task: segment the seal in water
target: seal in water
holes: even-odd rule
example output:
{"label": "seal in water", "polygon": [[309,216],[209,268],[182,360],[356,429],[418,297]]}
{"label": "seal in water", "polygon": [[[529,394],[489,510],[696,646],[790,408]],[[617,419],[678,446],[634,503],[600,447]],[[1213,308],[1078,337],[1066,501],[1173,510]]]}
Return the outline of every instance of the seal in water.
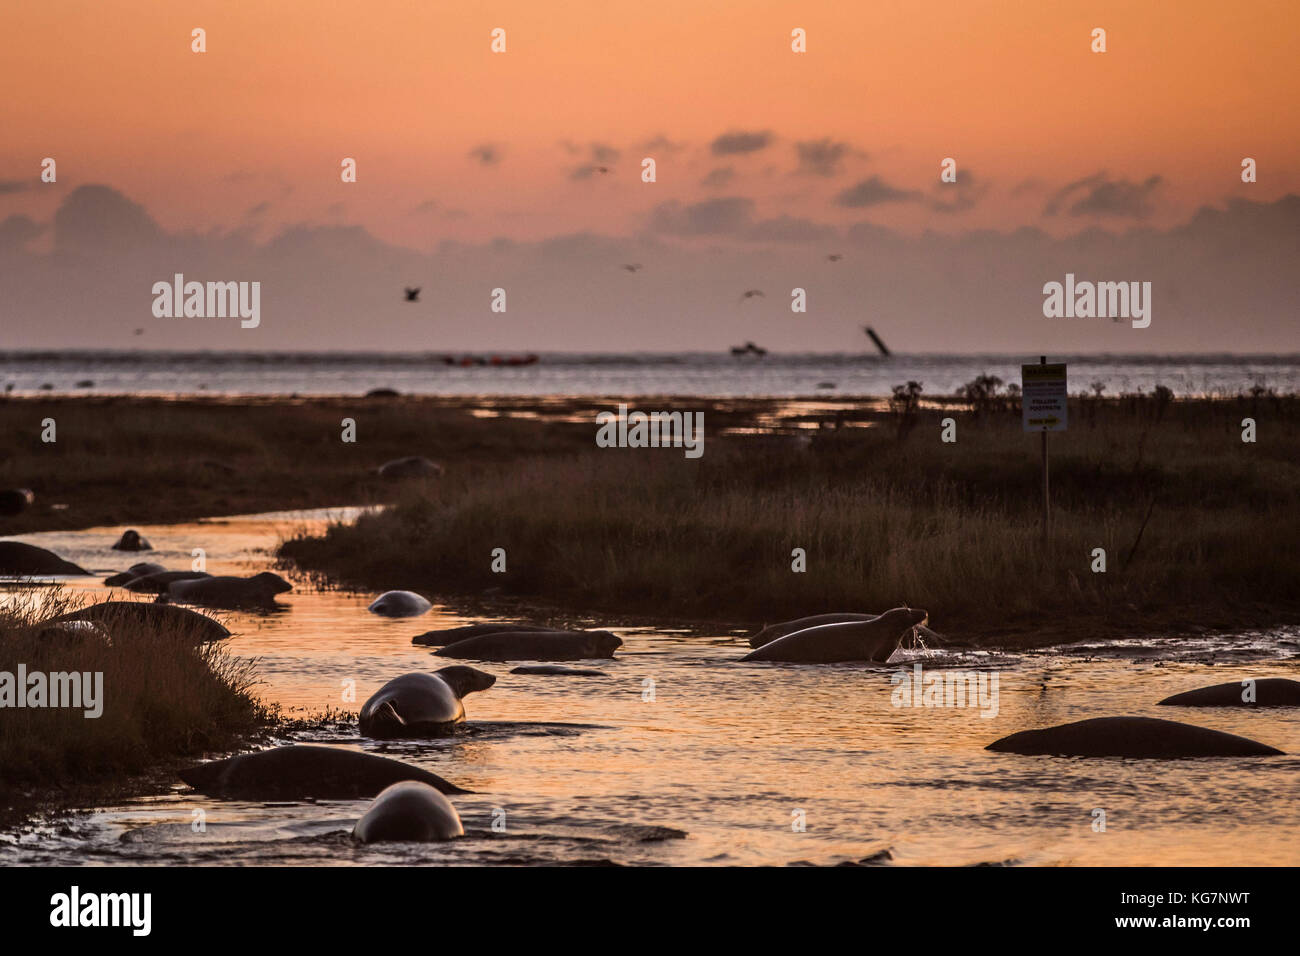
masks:
{"label": "seal in water", "polygon": [[557,664],[538,664],[536,665],[522,665],[514,668],[509,672],[513,674],[548,676],[608,676],[605,672],[597,669],[575,668]]}
{"label": "seal in water", "polygon": [[402,781],[386,788],[378,795],[352,830],[352,837],[361,843],[390,842],[430,842],[454,839],[464,835],[463,825],[453,805],[442,793],[424,783],[416,781]]}
{"label": "seal in water", "polygon": [[0,541],[0,575],[13,576],[76,575],[86,575],[90,573],[78,566],[61,558],[52,552],[42,548],[16,541]]}
{"label": "seal in water", "polygon": [[288,745],[205,763],[180,772],[180,778],[196,790],[210,796],[257,800],[352,799],[373,797],[394,783],[406,780],[422,782],[444,793],[470,793],[421,768],[388,758],[329,746]]}
{"label": "seal in water", "polygon": [[1173,758],[1281,755],[1282,751],[1250,739],[1210,729],[1163,719],[1133,716],[1118,716],[1089,719],[1048,728],[1022,731],[1000,739],[987,746],[986,750],[1027,755],[1049,755],[1091,757]]}
{"label": "seal in water", "polygon": [[824,624],[793,632],[752,651],[740,660],[747,661],[813,662],[822,663],[853,661],[885,662],[907,634],[927,620],[927,611],[900,606],[869,620]]}
{"label": "seal in water", "polygon": [[291,590],[293,586],[279,576],[269,572],[263,572],[248,578],[229,576],[212,576],[188,580],[171,581],[166,593],[167,600],[183,603],[230,608],[273,606],[275,595]]}
{"label": "seal in water", "polygon": [[606,630],[593,631],[522,631],[485,634],[459,641],[435,651],[435,655],[463,659],[494,661],[532,660],[541,661],[558,661],[588,659],[612,659],[615,650],[622,645],[621,639]]}
{"label": "seal in water", "polygon": [[112,547],[113,550],[132,551],[152,550],[151,544],[135,530],[126,530]]}
{"label": "seal in water", "polygon": [[432,630],[412,638],[412,644],[428,646],[444,646],[473,637],[496,633],[517,632],[536,632],[552,630],[548,627],[525,624],[500,624],[476,623],[476,624],[441,630]]}
{"label": "seal in water", "polygon": [[807,628],[827,624],[874,620],[878,615],[861,613],[843,612],[817,615],[766,626],[748,638],[751,648],[758,648],[787,635]]}
{"label": "seal in water", "polygon": [[116,629],[130,632],[145,628],[160,630],[172,630],[193,636],[197,644],[221,640],[230,636],[231,632],[214,619],[186,608],[148,602],[108,601],[68,612],[40,623],[46,625],[66,621],[92,621],[102,624],[111,631]]}
{"label": "seal in water", "polygon": [[110,587],[123,586],[139,578],[153,574],[166,573],[166,568],[162,565],[150,562],[143,562],[133,565],[125,571],[110,576],[103,581],[104,585]]}
{"label": "seal in water", "polygon": [[377,473],[381,478],[393,480],[426,477],[436,477],[443,473],[442,466],[420,456],[411,456],[390,461],[378,467]]}
{"label": "seal in water", "polygon": [[486,690],[496,682],[496,676],[465,665],[453,665],[440,669],[432,674],[416,672],[402,675],[386,683],[364,703],[359,716],[359,730],[365,736],[382,739],[441,735],[451,732],[456,724],[465,720],[462,698],[468,693]]}
{"label": "seal in water", "polygon": [[368,610],[377,615],[394,618],[419,616],[431,609],[432,604],[418,593],[402,590],[386,591],[368,606]]}
{"label": "seal in water", "polygon": [[176,581],[185,581],[211,577],[209,573],[190,571],[165,571],[142,575],[126,583],[126,590],[138,593],[151,593],[160,594],[168,592],[170,584]]}
{"label": "seal in water", "polygon": [[1214,685],[1174,695],[1159,701],[1159,705],[1198,706],[1242,706],[1247,707],[1300,706],[1300,682],[1282,678],[1262,678],[1248,681],[1253,685],[1253,700],[1244,700],[1248,690],[1245,680]]}

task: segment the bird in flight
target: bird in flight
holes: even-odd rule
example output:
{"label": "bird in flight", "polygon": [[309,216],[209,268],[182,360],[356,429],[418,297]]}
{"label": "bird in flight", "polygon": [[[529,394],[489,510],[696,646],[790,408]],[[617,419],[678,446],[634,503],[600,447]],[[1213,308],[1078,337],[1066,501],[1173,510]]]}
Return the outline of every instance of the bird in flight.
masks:
{"label": "bird in flight", "polygon": [[596,171],[602,174],[606,174],[610,172],[610,168],[606,166],[597,166]]}
{"label": "bird in flight", "polygon": [[831,254],[827,256],[828,261],[835,262],[840,261],[844,258],[842,254]]}
{"label": "bird in flight", "polygon": [[752,289],[744,292],[741,296],[742,300],[754,297],[765,297],[763,291],[756,289]]}
{"label": "bird in flight", "polygon": [[639,264],[625,264],[621,267],[630,273],[634,273],[640,270],[643,267]]}
{"label": "bird in flight", "polygon": [[422,287],[405,287],[405,300],[409,302],[417,302]]}

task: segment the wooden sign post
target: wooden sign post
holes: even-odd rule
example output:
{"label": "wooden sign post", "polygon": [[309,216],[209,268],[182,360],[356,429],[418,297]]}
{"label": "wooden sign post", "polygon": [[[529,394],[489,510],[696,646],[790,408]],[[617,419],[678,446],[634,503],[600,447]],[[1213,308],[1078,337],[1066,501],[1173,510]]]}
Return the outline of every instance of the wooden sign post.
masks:
{"label": "wooden sign post", "polygon": [[1023,429],[1028,432],[1041,432],[1042,485],[1043,493],[1042,537],[1045,544],[1048,540],[1050,523],[1049,467],[1048,462],[1048,431],[1065,431],[1067,427],[1067,380],[1065,363],[1048,365],[1045,356],[1041,356],[1039,365],[1022,365],[1022,401]]}

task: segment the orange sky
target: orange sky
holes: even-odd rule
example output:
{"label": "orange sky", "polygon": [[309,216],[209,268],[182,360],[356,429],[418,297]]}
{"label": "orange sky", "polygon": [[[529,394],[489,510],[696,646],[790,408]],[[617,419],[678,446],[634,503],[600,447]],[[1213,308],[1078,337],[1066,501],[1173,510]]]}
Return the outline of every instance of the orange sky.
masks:
{"label": "orange sky", "polygon": [[[68,189],[90,182],[107,183],[139,202],[166,228],[203,231],[255,224],[263,236],[296,221],[356,223],[391,241],[428,249],[441,239],[537,238],[583,230],[623,235],[640,229],[657,203],[733,196],[752,198],[762,217],[789,215],[840,226],[864,220],[910,231],[1039,225],[1059,234],[1093,225],[1127,229],[1135,221],[1041,216],[1046,197],[1066,183],[1097,173],[1135,182],[1162,176],[1147,225],[1181,223],[1199,206],[1240,195],[1263,201],[1299,190],[1300,2],[1225,2],[1221,0],[829,3],[714,0],[449,3],[305,0],[161,3],[156,0],[53,2],[9,5],[0,16],[1,180],[33,180],[45,155],[59,160],[59,184],[0,195],[0,216],[21,212],[45,222]],[[920,201],[847,209],[832,201],[843,189],[874,175],[900,190],[937,195],[938,163],[949,155],[990,191],[961,215],[937,215]],[[834,177],[796,173],[795,141],[828,138],[855,149]],[[608,144],[621,152],[609,175],[574,181],[564,141]],[[707,144],[731,130],[770,131],[773,144],[751,155],[714,158]],[[484,142],[500,149],[500,163],[483,167],[467,154]],[[1246,187],[1238,176],[1242,156],[1258,159],[1260,182]],[[359,160],[359,183],[339,182],[339,161],[347,155]],[[647,186],[638,177],[641,156],[656,156],[659,182]],[[730,165],[734,176],[722,189],[700,184],[708,171]],[[207,29],[208,53],[190,53],[190,29]],[[508,53],[489,52],[491,28],[506,28]],[[1090,53],[1090,30],[1107,29],[1108,53]],[[807,30],[808,53],[790,52],[790,29]],[[684,146],[674,153],[642,146],[659,135]],[[431,199],[435,212],[412,212]]]}

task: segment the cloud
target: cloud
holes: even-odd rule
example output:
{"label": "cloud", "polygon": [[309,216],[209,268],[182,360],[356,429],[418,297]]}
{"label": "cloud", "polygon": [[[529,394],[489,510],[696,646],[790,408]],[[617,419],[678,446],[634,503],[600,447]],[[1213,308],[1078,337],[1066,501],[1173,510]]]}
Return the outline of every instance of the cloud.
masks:
{"label": "cloud", "polygon": [[641,144],[639,149],[646,153],[662,153],[671,154],[676,153],[685,148],[685,143],[672,141],[661,133]]}
{"label": "cloud", "polygon": [[805,218],[784,215],[779,217],[758,222],[746,233],[746,238],[756,241],[812,241],[837,237],[839,233],[834,227],[814,222]]}
{"label": "cloud", "polygon": [[719,167],[712,170],[701,180],[701,185],[710,188],[719,188],[725,186],[734,180],[736,174],[733,167],[728,166],[726,167]]}
{"label": "cloud", "polygon": [[502,156],[502,149],[493,143],[482,143],[469,151],[468,157],[485,167],[494,166],[500,163]]}
{"label": "cloud", "polygon": [[752,218],[754,204],[752,200],[741,197],[726,197],[685,205],[677,201],[670,201],[659,204],[652,212],[651,229],[662,234],[681,236],[705,236],[734,235],[749,226]]}
{"label": "cloud", "polygon": [[24,191],[30,187],[30,182],[23,180],[0,180],[0,195],[6,194],[10,194]]}
{"label": "cloud", "polygon": [[1063,209],[1071,216],[1110,216],[1122,218],[1145,219],[1152,211],[1151,198],[1162,182],[1161,176],[1153,175],[1139,184],[1126,180],[1109,180],[1103,171],[1068,184],[1050,197],[1044,209],[1044,216],[1055,216]]}
{"label": "cloud", "polygon": [[249,208],[245,214],[245,219],[251,219],[258,218],[264,215],[268,212],[272,205],[270,201],[264,200]]}
{"label": "cloud", "polygon": [[836,196],[835,204],[851,208],[863,208],[889,202],[912,201],[921,198],[917,191],[900,190],[887,184],[878,176],[873,176],[843,191]]}
{"label": "cloud", "polygon": [[0,222],[0,248],[25,245],[43,233],[45,227],[24,215],[12,215]]}
{"label": "cloud", "polygon": [[843,161],[853,150],[849,143],[837,142],[829,138],[824,138],[819,140],[801,141],[794,144],[798,160],[798,173],[828,177],[836,175],[840,171]]}
{"label": "cloud", "polygon": [[160,229],[144,208],[110,187],[102,185],[84,185],[73,190],[59,207],[54,216],[55,249],[66,251],[99,250],[152,244],[163,238]]}
{"label": "cloud", "polygon": [[771,143],[773,138],[771,133],[767,131],[734,131],[720,135],[712,141],[710,148],[714,156],[719,156],[752,153],[764,149]]}
{"label": "cloud", "polygon": [[991,184],[978,179],[970,169],[958,169],[956,181],[951,183],[938,182],[935,191],[936,197],[930,202],[930,208],[934,211],[947,214],[961,213],[973,208],[985,197]]}
{"label": "cloud", "polygon": [[[610,171],[610,167],[621,155],[619,150],[607,144],[599,142],[591,142],[586,149],[588,161],[570,169],[569,178],[576,181],[586,180],[599,173],[606,173]],[[566,143],[565,148],[575,155],[582,152],[582,148],[570,149],[573,144]]]}

